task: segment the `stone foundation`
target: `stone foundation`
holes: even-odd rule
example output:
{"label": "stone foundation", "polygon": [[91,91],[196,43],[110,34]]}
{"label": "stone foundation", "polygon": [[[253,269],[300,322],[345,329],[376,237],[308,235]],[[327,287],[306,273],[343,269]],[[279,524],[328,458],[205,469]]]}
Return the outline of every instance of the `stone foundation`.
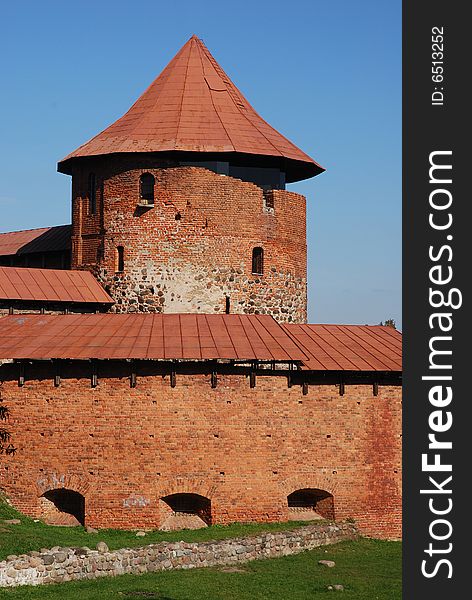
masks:
{"label": "stone foundation", "polygon": [[126,273],[110,276],[103,270],[98,273],[97,277],[116,302],[110,312],[125,313],[147,312],[168,313],[217,313],[224,314],[227,309],[230,313],[249,314],[269,314],[280,322],[297,323],[306,321],[306,280],[302,278],[294,278],[291,273],[278,272],[273,266],[263,278],[246,273],[243,259],[234,267],[222,267],[216,266],[209,268],[187,264],[183,261],[172,260],[170,264],[159,266],[150,261],[144,263],[144,267],[132,268]]}

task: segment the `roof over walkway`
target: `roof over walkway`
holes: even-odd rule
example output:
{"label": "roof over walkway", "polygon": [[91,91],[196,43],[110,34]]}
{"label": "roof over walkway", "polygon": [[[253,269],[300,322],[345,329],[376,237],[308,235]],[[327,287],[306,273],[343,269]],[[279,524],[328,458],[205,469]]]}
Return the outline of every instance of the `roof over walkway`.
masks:
{"label": "roof over walkway", "polygon": [[317,371],[402,371],[402,334],[392,327],[384,326],[301,324],[284,324],[283,327],[296,343],[301,350],[310,357],[303,362],[306,369]]}
{"label": "roof over walkway", "polygon": [[0,317],[0,359],[142,359],[165,360],[219,360],[297,362],[314,371],[401,371],[401,334],[392,328],[375,326],[280,325],[269,315],[165,314],[115,314],[31,315],[24,314]]}

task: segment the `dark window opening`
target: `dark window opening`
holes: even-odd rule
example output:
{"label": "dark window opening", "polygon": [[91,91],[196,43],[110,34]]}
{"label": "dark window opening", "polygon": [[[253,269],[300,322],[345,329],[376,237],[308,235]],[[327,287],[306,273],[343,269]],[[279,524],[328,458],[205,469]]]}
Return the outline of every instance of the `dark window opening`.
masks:
{"label": "dark window opening", "polygon": [[89,210],[90,214],[96,214],[96,180],[95,173],[90,173],[88,180],[88,190],[89,206]]}
{"label": "dark window opening", "polygon": [[265,207],[269,209],[274,209],[274,194],[269,191],[265,191],[264,194]]}
{"label": "dark window opening", "polygon": [[252,254],[252,273],[262,275],[263,273],[263,247],[254,247]]}
{"label": "dark window opening", "polygon": [[155,179],[153,175],[149,173],[143,173],[140,178],[140,198],[150,204],[154,203],[154,191]]}
{"label": "dark window opening", "polygon": [[246,181],[250,181],[265,190],[280,189],[285,189],[285,173],[276,168],[264,167],[230,165],[229,170],[229,176]]}
{"label": "dark window opening", "polygon": [[171,509],[174,513],[194,514],[199,516],[206,524],[211,524],[211,501],[207,498],[196,494],[184,493],[170,495],[163,498],[162,499]]}
{"label": "dark window opening", "polygon": [[334,520],[334,498],[329,492],[318,489],[311,489],[310,488],[297,490],[287,497],[288,506],[294,513],[299,512],[313,511],[322,517],[326,519]]}
{"label": "dark window opening", "polygon": [[242,164],[233,164],[228,161],[220,161],[216,155],[213,160],[208,160],[204,161],[196,159],[191,161],[189,156],[187,160],[181,160],[177,163],[182,166],[192,166],[205,168],[216,173],[229,176],[244,181],[253,183],[264,190],[280,189],[284,190],[286,182],[285,172],[278,167],[273,167],[267,166],[265,158],[261,158],[262,162],[259,166],[254,166],[254,157],[251,158],[251,166]]}
{"label": "dark window opening", "polygon": [[230,314],[230,298],[231,297],[227,296],[225,298],[225,314]]}
{"label": "dark window opening", "polygon": [[122,246],[118,246],[117,249],[117,271],[119,272],[123,272],[124,270],[124,247]]}
{"label": "dark window opening", "polygon": [[43,494],[44,499],[45,498],[55,506],[47,511],[46,519],[50,522],[54,521],[58,524],[73,524],[74,519],[81,525],[85,525],[85,499],[83,495],[75,491],[64,488],[51,490]]}

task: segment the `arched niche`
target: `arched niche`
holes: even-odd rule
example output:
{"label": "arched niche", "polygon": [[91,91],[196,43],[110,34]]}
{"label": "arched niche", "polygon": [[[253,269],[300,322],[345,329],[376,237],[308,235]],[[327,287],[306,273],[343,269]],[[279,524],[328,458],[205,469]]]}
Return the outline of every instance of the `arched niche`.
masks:
{"label": "arched niche", "polygon": [[334,496],[327,491],[315,488],[302,488],[294,491],[287,496],[287,500],[290,518],[294,520],[310,520],[320,518],[334,520],[335,516],[334,505]]}
{"label": "arched niche", "polygon": [[41,497],[41,505],[42,517],[48,524],[61,525],[85,525],[85,499],[83,495],[76,491],[65,488],[56,488],[45,492]]}

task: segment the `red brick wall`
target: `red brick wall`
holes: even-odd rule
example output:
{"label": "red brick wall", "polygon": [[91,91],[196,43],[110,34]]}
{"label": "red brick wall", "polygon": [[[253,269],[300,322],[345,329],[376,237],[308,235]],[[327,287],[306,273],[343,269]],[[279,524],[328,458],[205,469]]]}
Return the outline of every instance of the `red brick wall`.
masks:
{"label": "red brick wall", "polygon": [[[122,158],[108,158],[85,163],[73,176],[73,268],[88,268],[96,273],[115,299],[117,312],[225,312],[225,296],[230,296],[231,313],[270,313],[279,321],[306,322],[306,231],[305,198],[292,192],[277,190],[270,192],[274,200],[274,209],[267,208],[262,189],[253,184],[196,167],[174,167],[156,166],[156,160],[145,156],[138,159]],[[155,180],[155,208],[139,208],[139,176],[146,172],[153,173]],[[97,177],[97,213],[91,216],[87,194],[88,173],[93,170]],[[252,249],[259,246],[264,248],[264,273],[262,277],[252,274]],[[119,245],[125,248],[125,271],[117,274],[116,249]]]}
{"label": "red brick wall", "polygon": [[1,383],[1,396],[11,410],[13,436],[17,452],[13,457],[3,458],[0,466],[2,486],[18,508],[35,517],[40,514],[40,496],[47,490],[63,486],[85,495],[86,524],[99,527],[158,527],[169,510],[160,498],[176,493],[195,493],[211,499],[212,522],[284,520],[288,517],[287,496],[298,489],[317,488],[333,494],[336,519],[355,518],[364,534],[380,537],[399,537],[401,526],[401,387],[380,385],[378,397],[373,396],[371,385],[347,385],[343,397],[335,385],[312,385],[305,396],[298,385],[289,389],[284,376],[257,377],[257,387],[252,389],[244,375],[219,375],[217,389],[212,389],[207,374],[177,375],[176,388],[170,388],[168,375],[139,376],[137,388],[130,388],[125,372],[116,367],[100,379],[98,387],[91,389],[89,366],[65,379],[56,389],[46,365],[20,388],[15,380]]}

